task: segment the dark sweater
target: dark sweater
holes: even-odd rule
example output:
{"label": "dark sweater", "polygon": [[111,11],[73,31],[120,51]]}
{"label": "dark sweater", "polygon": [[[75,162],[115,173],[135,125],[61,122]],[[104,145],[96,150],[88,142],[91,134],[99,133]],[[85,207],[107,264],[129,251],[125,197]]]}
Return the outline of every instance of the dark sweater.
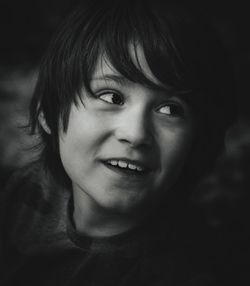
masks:
{"label": "dark sweater", "polygon": [[109,286],[171,285],[215,285],[211,275],[195,265],[192,250],[187,243],[176,243],[176,235],[174,230],[170,228],[168,232],[165,231],[165,225],[161,222],[154,225],[149,220],[143,225],[124,234],[102,239],[95,239],[78,234],[71,219],[72,212],[71,192],[61,187],[41,169],[38,164],[33,164],[28,168],[22,169],[15,174],[9,182],[6,189],[2,191],[1,208],[1,268],[0,285],[15,285],[54,286],[58,285]]}

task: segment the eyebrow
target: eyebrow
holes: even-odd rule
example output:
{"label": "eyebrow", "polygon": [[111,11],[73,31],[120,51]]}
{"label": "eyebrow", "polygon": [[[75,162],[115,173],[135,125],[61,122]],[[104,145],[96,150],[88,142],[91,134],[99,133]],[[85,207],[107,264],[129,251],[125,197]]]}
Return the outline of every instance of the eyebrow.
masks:
{"label": "eyebrow", "polygon": [[[93,81],[103,81],[107,82],[108,81],[112,82],[112,81],[120,85],[128,84],[132,81],[128,79],[122,75],[118,74],[108,73],[107,74],[103,74],[95,76],[91,79],[91,83]],[[169,93],[170,91],[170,94],[173,93],[172,95],[167,95],[171,97],[174,96],[176,96],[185,101],[186,101],[186,95],[190,95],[189,96],[193,94],[193,90],[190,89],[190,90],[183,91],[177,94],[176,95],[176,91],[173,92],[170,87],[169,91],[167,88],[163,88],[159,87],[159,90],[168,92]],[[156,88],[155,90],[157,90]]]}
{"label": "eyebrow", "polygon": [[[114,82],[119,85],[129,85],[134,82],[133,81],[120,74],[106,73],[108,74],[103,74],[99,76],[100,75],[94,76],[91,80],[91,82],[96,81],[102,81],[109,82],[107,81]],[[151,87],[152,90],[167,91],[167,89],[166,88],[155,85],[155,86],[159,88],[153,88]]]}
{"label": "eyebrow", "polygon": [[91,79],[91,81],[113,81],[120,85],[127,84],[131,82],[130,80],[121,75],[115,74],[104,74],[100,76],[96,76]]}

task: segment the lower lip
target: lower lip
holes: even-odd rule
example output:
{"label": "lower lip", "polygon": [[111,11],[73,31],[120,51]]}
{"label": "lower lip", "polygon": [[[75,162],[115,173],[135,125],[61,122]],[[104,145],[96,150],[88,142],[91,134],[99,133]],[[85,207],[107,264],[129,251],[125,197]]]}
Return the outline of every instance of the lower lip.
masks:
{"label": "lower lip", "polygon": [[105,162],[103,162],[104,166],[113,171],[123,176],[136,178],[141,179],[145,179],[145,175],[146,177],[149,173],[148,171],[144,172],[146,171],[139,172],[130,170],[124,168],[124,169],[114,166],[111,165]]}

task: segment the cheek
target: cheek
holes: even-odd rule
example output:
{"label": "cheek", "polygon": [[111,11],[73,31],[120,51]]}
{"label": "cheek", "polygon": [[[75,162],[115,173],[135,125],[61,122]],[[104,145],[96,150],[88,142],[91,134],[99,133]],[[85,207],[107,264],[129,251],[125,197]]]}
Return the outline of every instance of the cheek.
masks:
{"label": "cheek", "polygon": [[83,162],[88,162],[90,157],[89,155],[93,153],[95,146],[97,145],[95,141],[94,142],[95,137],[91,131],[90,133],[88,129],[84,130],[82,127],[81,130],[79,130],[72,132],[69,129],[66,135],[61,136],[59,144],[60,152],[61,159],[64,166],[67,168],[67,166],[75,166],[79,167],[81,166]]}
{"label": "cheek", "polygon": [[66,133],[60,133],[59,146],[61,159],[64,167],[67,173],[71,172],[75,172],[79,169],[79,172],[88,171],[87,167],[92,165],[93,159],[100,149],[108,133],[108,129],[104,125],[105,122],[95,115],[95,116],[92,115],[87,111],[83,109],[79,110],[73,107],[72,109],[69,120],[68,128]]}
{"label": "cheek", "polygon": [[188,130],[180,130],[177,132],[170,133],[162,137],[160,148],[161,158],[161,166],[164,173],[168,174],[174,175],[172,174],[180,173],[186,161],[191,149],[193,134],[192,129]]}
{"label": "cheek", "polygon": [[69,120],[68,128],[66,133],[61,133],[61,143],[64,147],[69,149],[73,152],[79,149],[83,151],[89,146],[89,147],[93,146],[95,142],[99,140],[105,130],[101,124],[103,122],[97,117],[90,114],[83,107],[79,110],[74,107],[71,112]]}

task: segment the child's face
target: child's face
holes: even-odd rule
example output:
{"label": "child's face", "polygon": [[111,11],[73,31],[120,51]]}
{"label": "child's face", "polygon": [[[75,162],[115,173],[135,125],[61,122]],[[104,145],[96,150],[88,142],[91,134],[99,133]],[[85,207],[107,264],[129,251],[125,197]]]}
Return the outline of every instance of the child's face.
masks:
{"label": "child's face", "polygon": [[[86,91],[82,91],[83,105],[80,101],[78,106],[73,105],[70,113],[68,129],[66,133],[60,132],[60,154],[63,165],[72,182],[74,192],[80,192],[93,203],[107,210],[129,213],[135,209],[160,198],[164,192],[168,192],[178,178],[190,149],[193,137],[194,122],[189,108],[186,103],[179,98],[174,96],[170,98],[165,92],[150,89],[143,85],[126,80],[106,61],[100,57],[92,78],[91,87],[96,97],[86,96]],[[140,64],[148,78],[158,83],[156,79],[151,72],[145,60],[142,50],[138,49]]]}

